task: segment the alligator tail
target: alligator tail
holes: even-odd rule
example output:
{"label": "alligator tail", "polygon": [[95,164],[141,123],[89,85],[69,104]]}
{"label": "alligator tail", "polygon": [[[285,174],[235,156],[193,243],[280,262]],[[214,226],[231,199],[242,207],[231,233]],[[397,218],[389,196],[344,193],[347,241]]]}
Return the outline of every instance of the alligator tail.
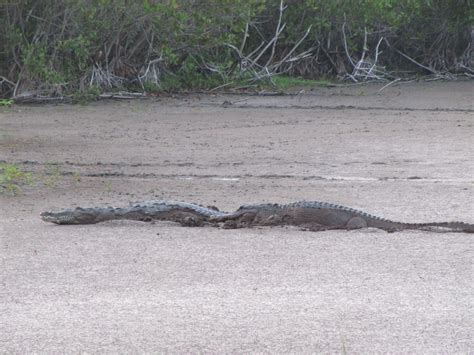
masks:
{"label": "alligator tail", "polygon": [[463,222],[459,222],[455,221],[456,222],[433,222],[429,223],[407,224],[407,229],[414,229],[431,231],[446,232],[457,232],[470,233],[474,233],[474,224],[467,223]]}

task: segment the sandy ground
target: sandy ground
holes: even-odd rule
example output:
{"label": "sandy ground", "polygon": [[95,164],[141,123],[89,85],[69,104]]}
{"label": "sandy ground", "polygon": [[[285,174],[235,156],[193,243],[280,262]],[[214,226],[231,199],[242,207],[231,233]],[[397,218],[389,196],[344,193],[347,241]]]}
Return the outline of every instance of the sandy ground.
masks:
{"label": "sandy ground", "polygon": [[289,352],[358,353],[474,353],[473,238],[470,234],[417,232],[411,231],[389,234],[377,230],[306,232],[291,228],[226,230],[182,227],[170,223],[112,222],[89,226],[53,226],[39,220],[40,211],[75,206],[118,205],[154,198],[185,200],[232,210],[244,203],[320,200],[343,204],[392,219],[410,222],[456,220],[474,223],[474,104],[474,81],[439,83],[416,83],[389,87],[377,95],[378,85],[306,90],[303,94],[286,96],[200,95],[144,101],[102,102],[86,106],[23,106],[0,110],[0,159],[33,173],[35,181],[18,196],[0,195],[0,351],[6,353],[140,353],[144,352],[197,353],[285,353]]}

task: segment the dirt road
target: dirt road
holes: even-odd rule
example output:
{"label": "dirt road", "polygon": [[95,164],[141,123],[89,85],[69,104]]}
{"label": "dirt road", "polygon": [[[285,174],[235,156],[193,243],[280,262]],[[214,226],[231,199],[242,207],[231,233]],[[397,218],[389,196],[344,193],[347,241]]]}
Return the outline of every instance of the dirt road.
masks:
{"label": "dirt road", "polygon": [[389,234],[377,230],[310,232],[289,228],[227,230],[179,227],[171,223],[111,222],[90,226],[53,226],[39,220],[40,211],[75,206],[116,205],[150,199],[176,199],[233,210],[243,203],[286,202],[303,199],[335,202],[395,220],[410,222],[456,220],[474,223],[474,82],[420,83],[391,86],[377,94],[379,85],[307,90],[303,94],[286,96],[198,95],[149,101],[101,102],[85,106],[23,106],[0,110],[0,159],[32,173],[35,181],[18,196],[0,195],[1,270],[0,275],[0,350],[7,353],[102,352],[236,353],[240,352],[409,353],[469,353],[474,351],[473,238],[470,234],[415,232],[411,231]]}

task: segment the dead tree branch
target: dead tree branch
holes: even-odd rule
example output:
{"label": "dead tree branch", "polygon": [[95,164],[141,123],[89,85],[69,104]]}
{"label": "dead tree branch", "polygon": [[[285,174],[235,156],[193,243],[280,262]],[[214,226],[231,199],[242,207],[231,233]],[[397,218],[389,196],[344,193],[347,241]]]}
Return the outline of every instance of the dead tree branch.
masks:
{"label": "dead tree branch", "polygon": [[380,49],[380,45],[384,38],[385,37],[380,37],[375,48],[375,52],[372,60],[367,43],[368,41],[368,33],[366,28],[364,28],[364,39],[361,57],[357,61],[351,57],[348,48],[345,30],[345,22],[342,26],[342,32],[345,51],[348,59],[353,68],[352,73],[346,73],[346,77],[355,82],[374,80],[381,80],[385,81],[393,77],[378,65],[379,57],[382,52]]}
{"label": "dead tree branch", "polygon": [[[303,35],[282,59],[275,61],[276,48],[280,37],[286,27],[286,23],[282,23],[283,14],[287,7],[282,0],[279,6],[279,14],[273,37],[268,42],[262,41],[257,47],[247,54],[243,53],[249,36],[249,23],[246,24],[244,35],[239,49],[233,44],[227,43],[223,44],[234,51],[238,57],[240,68],[239,77],[250,77],[249,82],[252,83],[265,79],[274,84],[272,77],[279,73],[285,72],[290,70],[293,63],[301,60],[310,56],[314,48],[311,48],[299,54],[294,54],[300,46],[307,38],[311,30],[310,25]],[[266,61],[262,66],[259,62],[271,47],[271,50]],[[283,69],[286,64],[287,66]]]}

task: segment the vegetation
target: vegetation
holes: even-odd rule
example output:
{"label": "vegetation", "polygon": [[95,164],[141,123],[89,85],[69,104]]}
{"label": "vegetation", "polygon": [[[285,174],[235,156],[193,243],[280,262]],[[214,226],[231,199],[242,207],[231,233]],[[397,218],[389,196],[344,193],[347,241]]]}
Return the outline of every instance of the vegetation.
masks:
{"label": "vegetation", "polygon": [[0,99],[0,107],[8,107],[12,105],[13,104],[13,100],[11,99]]}
{"label": "vegetation", "polygon": [[32,174],[21,171],[16,165],[2,163],[0,166],[0,193],[7,193],[15,195],[20,192],[21,186],[31,184],[32,180]]}
{"label": "vegetation", "polygon": [[0,0],[0,100],[29,93],[47,96],[73,95],[77,101],[92,99],[104,91],[124,90],[137,91],[172,91],[201,88],[208,89],[245,82],[251,84],[278,74],[314,79],[336,76],[357,79],[356,69],[365,70],[365,79],[379,78],[382,72],[387,79],[394,73],[424,74],[462,71],[472,74],[472,46],[471,31],[474,24],[474,14],[470,0],[300,0],[214,0],[20,0],[12,1]]}

